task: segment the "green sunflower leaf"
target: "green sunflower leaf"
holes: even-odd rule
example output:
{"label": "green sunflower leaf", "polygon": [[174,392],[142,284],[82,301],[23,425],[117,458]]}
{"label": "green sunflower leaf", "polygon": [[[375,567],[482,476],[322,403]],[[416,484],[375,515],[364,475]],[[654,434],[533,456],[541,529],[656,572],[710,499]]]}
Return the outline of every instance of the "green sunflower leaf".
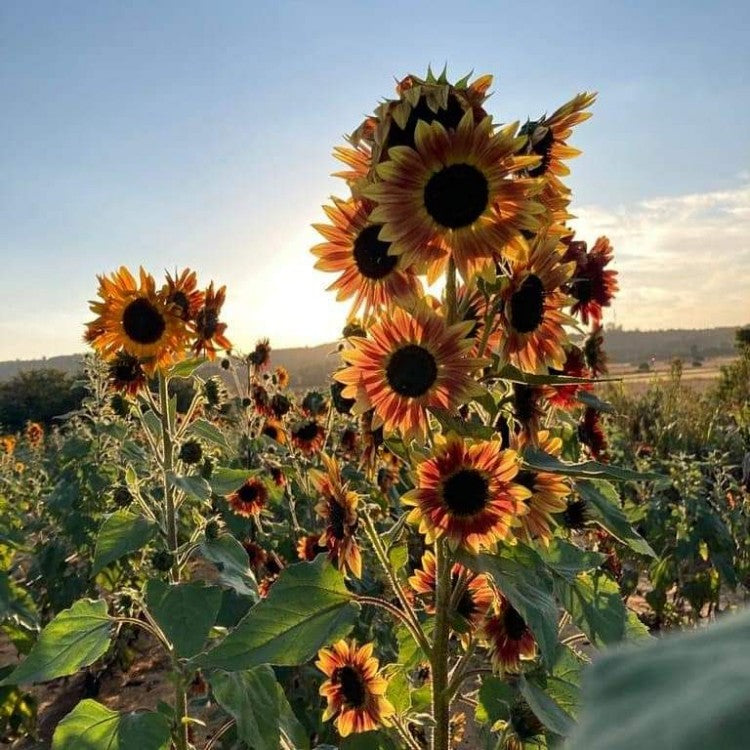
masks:
{"label": "green sunflower leaf", "polygon": [[523,462],[524,468],[569,476],[596,479],[610,479],[616,481],[657,481],[666,479],[663,475],[655,473],[646,473],[600,463],[592,460],[578,463],[566,463],[553,456],[535,448],[529,447],[523,452]]}
{"label": "green sunflower leaf", "polygon": [[155,523],[144,517],[125,510],[118,510],[104,520],[99,530],[96,541],[92,569],[92,576],[94,576],[110,563],[145,546],[156,534],[157,527]]}

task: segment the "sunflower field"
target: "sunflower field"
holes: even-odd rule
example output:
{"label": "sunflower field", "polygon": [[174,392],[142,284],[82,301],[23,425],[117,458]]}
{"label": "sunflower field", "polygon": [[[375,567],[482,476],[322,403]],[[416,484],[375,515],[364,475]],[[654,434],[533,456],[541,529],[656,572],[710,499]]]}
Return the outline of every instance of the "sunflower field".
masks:
{"label": "sunflower field", "polygon": [[0,742],[9,747],[61,750],[313,750],[618,748],[573,738],[581,709],[581,677],[600,648],[625,641],[650,642],[651,632],[698,622],[732,606],[725,595],[750,581],[748,494],[739,470],[750,429],[746,402],[720,418],[706,406],[708,435],[673,431],[679,379],[639,400],[609,384],[601,315],[619,288],[607,237],[579,239],[570,227],[572,193],[566,185],[573,129],[589,118],[595,95],[583,93],[537,120],[499,125],[486,108],[491,76],[452,82],[429,71],[425,78],[408,75],[336,151],[343,197],[331,198],[312,254],[344,308],[339,369],[317,390],[297,393],[264,338],[248,354],[235,350],[221,312],[230,291],[188,269],[161,277],[123,267],[100,276],[84,337],[91,348],[81,380],[83,403],[52,428],[35,423],[0,437],[0,617],[3,657],[0,672]]}

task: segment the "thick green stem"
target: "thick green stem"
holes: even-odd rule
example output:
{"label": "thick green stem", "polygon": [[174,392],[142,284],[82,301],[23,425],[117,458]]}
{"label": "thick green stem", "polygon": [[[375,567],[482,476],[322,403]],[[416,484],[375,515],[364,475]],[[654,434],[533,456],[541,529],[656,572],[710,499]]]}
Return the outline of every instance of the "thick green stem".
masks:
{"label": "thick green stem", "polygon": [[443,540],[436,540],[435,545],[436,568],[437,574],[435,627],[431,661],[432,673],[432,710],[434,723],[432,750],[450,750],[450,695],[448,689],[448,674],[449,616],[451,592],[451,562],[447,545]]}

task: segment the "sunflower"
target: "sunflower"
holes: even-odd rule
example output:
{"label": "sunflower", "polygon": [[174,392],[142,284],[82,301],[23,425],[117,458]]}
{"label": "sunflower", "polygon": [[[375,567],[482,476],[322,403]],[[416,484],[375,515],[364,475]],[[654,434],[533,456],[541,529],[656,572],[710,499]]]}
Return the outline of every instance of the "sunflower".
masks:
{"label": "sunflower", "polygon": [[383,224],[372,224],[369,219],[373,204],[368,201],[351,200],[346,202],[333,197],[333,206],[323,206],[332,224],[314,224],[315,228],[327,241],[312,247],[311,252],[319,258],[315,265],[317,269],[330,272],[340,272],[340,276],[329,286],[328,290],[337,290],[337,301],[354,298],[349,315],[350,320],[363,308],[364,320],[391,303],[408,307],[413,306],[422,293],[421,283],[412,271],[404,268],[404,258],[390,253],[391,244],[378,238]]}
{"label": "sunflower", "polygon": [[226,291],[225,285],[216,290],[212,281],[205,293],[203,306],[199,310],[194,320],[196,338],[193,347],[194,352],[199,355],[203,354],[213,361],[219,348],[227,351],[231,350],[231,343],[225,336],[227,325],[219,320],[221,309],[225,301]]}
{"label": "sunflower", "polygon": [[[456,562],[452,568],[451,575],[451,586],[454,597],[456,593],[456,589],[459,585],[461,589],[455,607],[455,611],[475,628],[495,600],[495,591],[486,575],[474,573]],[[424,553],[421,562],[421,568],[415,570],[413,575],[407,579],[414,592],[425,597],[425,612],[434,613],[434,598],[436,586],[436,561],[433,553],[429,550]]]}
{"label": "sunflower", "polygon": [[33,448],[37,448],[42,444],[44,437],[44,429],[41,424],[37,422],[30,421],[26,423],[25,432],[25,437],[29,444]]}
{"label": "sunflower", "polygon": [[537,121],[530,121],[522,128],[522,133],[528,136],[527,152],[541,157],[541,161],[527,171],[530,176],[555,178],[568,175],[571,171],[563,161],[577,156],[582,152],[567,145],[567,140],[570,136],[574,126],[590,118],[592,114],[588,109],[596,99],[596,93],[585,92],[578,95],[558,109],[549,117],[543,116]]}
{"label": "sunflower", "polygon": [[348,569],[357,578],[361,578],[362,568],[361,553],[355,536],[358,525],[357,507],[360,499],[356,493],[348,489],[348,484],[343,482],[339,465],[336,459],[324,454],[320,454],[326,471],[311,470],[309,474],[312,484],[320,496],[319,500],[315,507],[315,513],[326,522],[325,531],[319,537],[319,544],[328,550],[329,557],[343,573]]}
{"label": "sunflower", "polygon": [[268,338],[259,339],[252,353],[249,355],[248,360],[258,371],[266,368],[270,365],[270,357],[271,349],[270,342]]}
{"label": "sunflower", "polygon": [[195,272],[185,268],[179,275],[175,274],[175,279],[167,273],[166,283],[162,290],[162,295],[168,304],[176,306],[180,318],[185,321],[190,321],[195,319],[204,302],[204,293],[197,288],[197,277]]}
{"label": "sunflower", "polygon": [[604,269],[613,260],[613,251],[609,239],[603,236],[597,239],[591,251],[587,253],[586,242],[570,241],[564,259],[575,262],[575,271],[569,285],[570,294],[575,300],[570,313],[580,316],[583,323],[588,325],[590,319],[596,327],[601,323],[603,308],[609,306],[615,294],[618,290],[617,271]]}
{"label": "sunflower", "polygon": [[523,618],[504,596],[499,595],[493,612],[487,615],[483,621],[480,629],[481,637],[487,646],[492,666],[495,671],[502,672],[520,672],[522,659],[533,659],[536,655],[536,643],[534,637]]}
{"label": "sunflower", "polygon": [[290,380],[289,372],[285,367],[281,366],[277,366],[274,370],[273,376],[275,385],[280,389],[284,389],[288,387]]}
{"label": "sunflower", "polygon": [[17,441],[16,436],[7,434],[0,437],[0,445],[2,448],[4,454],[10,456],[14,453]]}
{"label": "sunflower", "polygon": [[261,429],[261,434],[282,445],[286,443],[286,434],[282,423],[274,418],[267,418]]}
{"label": "sunflower", "polygon": [[580,420],[577,429],[578,437],[581,443],[587,447],[589,452],[594,459],[607,459],[607,440],[602,426],[600,413],[595,409],[591,407],[586,407]]}
{"label": "sunflower", "polygon": [[265,483],[257,477],[248,477],[242,485],[233,492],[227,496],[227,501],[235,514],[243,517],[250,518],[259,514],[263,509],[267,503],[269,494]]}
{"label": "sunflower", "polygon": [[329,678],[320,686],[320,694],[327,699],[327,707],[323,715],[324,722],[334,717],[336,728],[342,737],[375,729],[394,713],[394,708],[385,697],[388,683],[378,672],[379,662],[373,655],[374,643],[368,643],[358,648],[355,641],[340,640],[329,649],[320,649],[316,666]]}
{"label": "sunflower", "polygon": [[519,470],[518,457],[514,450],[501,450],[499,442],[483,441],[472,444],[452,434],[438,442],[431,457],[416,466],[417,487],[405,494],[401,502],[414,507],[407,518],[410,523],[419,523],[419,531],[425,535],[428,542],[445,535],[454,547],[463,547],[475,553],[481,548],[490,548],[498,541],[508,537],[517,517],[527,511],[524,502],[531,494],[529,490],[513,481]]}
{"label": "sunflower", "polygon": [[147,384],[147,377],[139,358],[121,350],[108,364],[107,376],[112,387],[119,391],[123,391],[131,395],[135,395]]}
{"label": "sunflower", "polygon": [[325,441],[326,432],[324,426],[318,422],[316,418],[310,418],[298,422],[292,426],[291,433],[291,443],[305,455],[310,456],[322,448]]}
{"label": "sunflower", "polygon": [[139,284],[127,268],[123,266],[110,276],[99,276],[99,296],[102,301],[91,301],[90,308],[98,317],[88,324],[87,340],[106,359],[114,358],[121,349],[140,359],[147,373],[152,374],[157,368],[169,365],[176,354],[181,353],[186,343],[187,331],[184,322],[178,314],[176,306],[167,303],[163,296],[156,293],[154,278],[141,267]]}
{"label": "sunflower", "polygon": [[347,386],[342,393],[343,397],[357,399],[353,411],[356,415],[374,409],[373,428],[383,426],[386,431],[400,430],[404,437],[425,437],[428,425],[427,409],[452,410],[479,392],[479,387],[470,375],[485,362],[466,355],[474,343],[465,337],[472,324],[463,322],[448,327],[443,319],[424,305],[413,314],[394,308],[389,318],[382,318],[371,327],[368,338],[350,338],[351,348],[342,350],[342,358],[350,365],[333,376]]}
{"label": "sunflower", "polygon": [[271,397],[270,406],[271,410],[276,418],[279,419],[283,418],[292,408],[292,402],[288,397],[281,393],[276,393]]}
{"label": "sunflower", "polygon": [[557,248],[560,239],[555,235],[543,235],[534,242],[528,258],[510,261],[508,282],[501,292],[501,324],[504,334],[501,347],[502,357],[526,372],[546,372],[545,365],[562,369],[565,359],[563,344],[568,340],[563,326],[570,321],[561,310],[568,300],[561,287],[573,273],[574,265],[570,263],[562,263],[562,257]]}
{"label": "sunflower", "polygon": [[[589,383],[566,385],[549,385],[544,388],[544,395],[549,404],[568,410],[575,408],[580,403],[576,397],[579,391],[584,390],[591,391],[593,386]],[[587,368],[583,350],[579,346],[572,345],[566,349],[565,361],[561,369],[550,368],[551,374],[577,378],[589,378],[590,374]]]}
{"label": "sunflower", "polygon": [[[552,537],[550,526],[553,522],[551,515],[564,512],[567,507],[566,498],[570,495],[571,489],[568,480],[564,477],[548,472],[521,469],[514,480],[530,490],[531,496],[524,501],[529,511],[520,517],[521,528],[514,531],[517,537],[525,541],[538,537],[546,546]],[[552,456],[559,456],[562,450],[562,440],[558,437],[552,437],[547,430],[539,432],[535,441],[539,449]]]}
{"label": "sunflower", "polygon": [[608,358],[604,349],[604,340],[603,329],[601,325],[594,325],[589,335],[584,342],[584,353],[586,364],[590,370],[593,377],[608,373]]}
{"label": "sunflower", "polygon": [[298,559],[305,561],[313,561],[318,554],[327,553],[329,549],[325,546],[320,544],[320,534],[311,534],[303,537],[298,541],[297,548]]}
{"label": "sunflower", "polygon": [[544,209],[530,196],[542,186],[529,179],[509,179],[519,170],[537,158],[514,156],[521,142],[515,137],[516,125],[509,125],[494,133],[491,118],[485,117],[476,126],[471,111],[467,111],[454,131],[447,130],[438,122],[418,122],[415,134],[415,149],[400,145],[390,149],[389,160],[378,165],[376,171],[379,181],[366,188],[364,194],[378,204],[369,217],[373,223],[383,223],[378,239],[391,243],[389,253],[402,256],[404,267],[415,266],[419,272],[426,270],[430,284],[442,274],[451,253],[461,276],[467,281],[473,272],[487,265],[495,253],[501,252],[507,257],[522,257],[526,252],[526,245],[520,233],[523,229],[533,231],[540,227],[535,215]]}

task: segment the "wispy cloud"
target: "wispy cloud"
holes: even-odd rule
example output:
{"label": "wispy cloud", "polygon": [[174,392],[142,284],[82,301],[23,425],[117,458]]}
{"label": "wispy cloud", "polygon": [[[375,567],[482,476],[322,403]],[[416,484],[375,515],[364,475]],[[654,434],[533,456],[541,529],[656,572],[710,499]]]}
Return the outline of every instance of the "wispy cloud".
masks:
{"label": "wispy cloud", "polygon": [[620,274],[620,293],[608,317],[629,328],[710,327],[718,325],[733,325],[750,321],[750,182],[733,189],[712,192],[653,198],[614,210],[593,206],[579,207],[574,225],[580,238],[592,242],[598,235],[608,235],[616,247],[616,267]]}

